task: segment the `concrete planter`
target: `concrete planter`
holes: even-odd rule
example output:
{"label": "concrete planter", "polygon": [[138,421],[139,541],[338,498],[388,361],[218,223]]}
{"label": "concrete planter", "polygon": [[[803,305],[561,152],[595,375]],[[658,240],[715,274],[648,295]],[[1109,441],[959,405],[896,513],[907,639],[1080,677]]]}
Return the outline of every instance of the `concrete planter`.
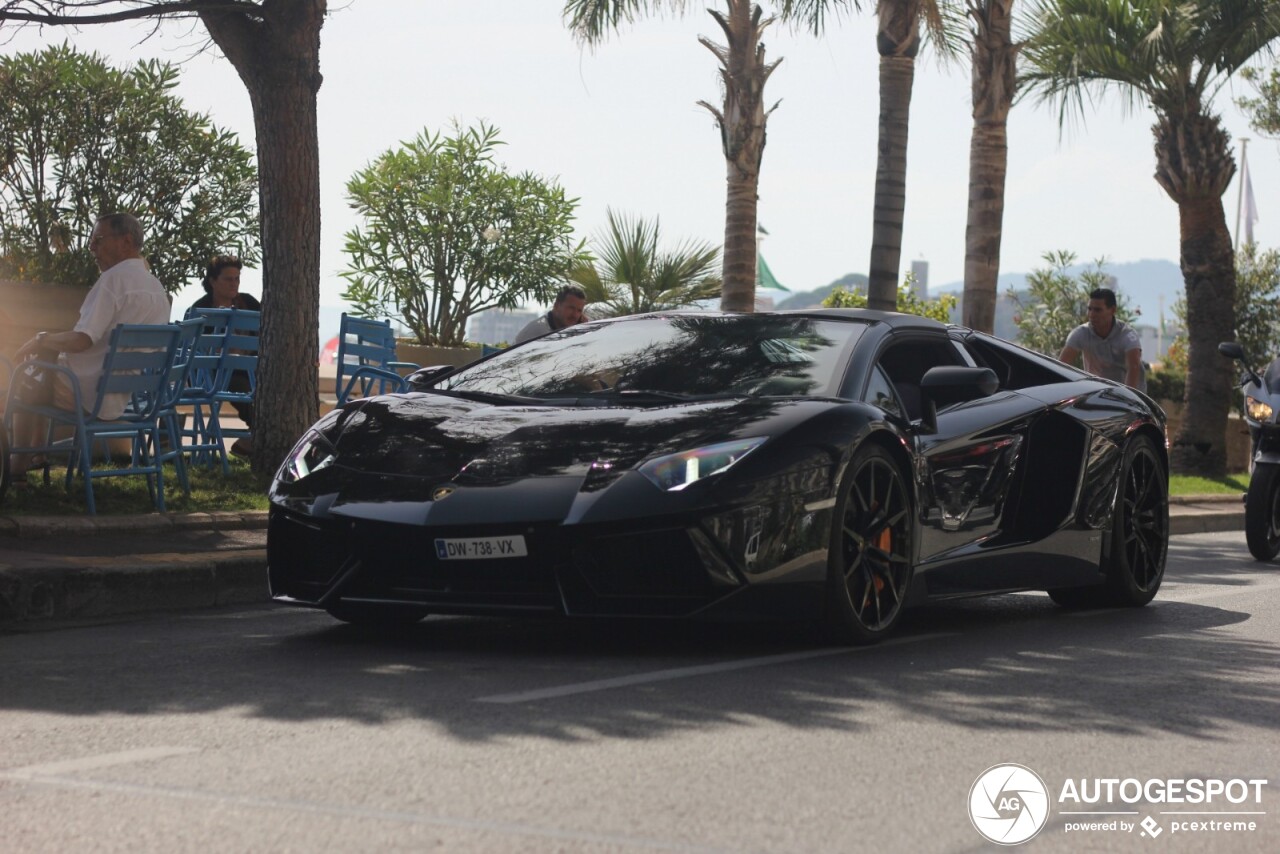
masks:
{"label": "concrete planter", "polygon": [[11,357],[16,350],[39,331],[61,332],[72,329],[78,321],[80,308],[89,290],[83,287],[64,285],[0,280],[0,354]]}
{"label": "concrete planter", "polygon": [[481,352],[480,348],[460,347],[437,347],[420,345],[402,340],[397,342],[396,353],[397,361],[410,362],[426,367],[442,365],[461,366],[468,364],[480,358]]}

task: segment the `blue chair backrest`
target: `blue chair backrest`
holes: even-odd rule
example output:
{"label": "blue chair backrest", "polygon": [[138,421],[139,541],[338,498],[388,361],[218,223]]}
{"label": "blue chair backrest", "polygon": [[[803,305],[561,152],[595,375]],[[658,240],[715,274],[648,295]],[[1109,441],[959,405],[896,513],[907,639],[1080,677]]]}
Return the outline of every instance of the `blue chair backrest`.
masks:
{"label": "blue chair backrest", "polygon": [[191,369],[195,362],[197,346],[200,339],[204,323],[203,317],[190,317],[176,324],[178,333],[167,371],[167,375],[159,403],[161,408],[166,409],[176,405],[186,386]]}
{"label": "blue chair backrest", "polygon": [[90,411],[97,418],[107,394],[126,394],[131,396],[132,408],[125,418],[131,420],[148,420],[152,418],[163,397],[162,392],[180,332],[179,327],[173,324],[141,325],[121,324],[112,331],[109,348],[104,360],[103,374],[98,384],[97,395]]}
{"label": "blue chair backrest", "polygon": [[187,312],[187,319],[201,318],[201,332],[196,342],[191,366],[188,376],[188,386],[212,395],[216,389],[217,373],[225,343],[227,325],[235,309],[193,308]]}
{"label": "blue chair backrest", "polygon": [[226,392],[233,371],[243,371],[248,374],[251,394],[256,388],[256,371],[260,341],[261,317],[260,312],[248,310],[234,309],[227,321],[222,359],[219,365],[217,387],[218,392]]}
{"label": "blue chair backrest", "polygon": [[349,375],[356,367],[366,366],[385,368],[389,362],[395,361],[396,340],[388,320],[379,321],[355,317],[342,313],[336,362],[339,383],[345,373]]}

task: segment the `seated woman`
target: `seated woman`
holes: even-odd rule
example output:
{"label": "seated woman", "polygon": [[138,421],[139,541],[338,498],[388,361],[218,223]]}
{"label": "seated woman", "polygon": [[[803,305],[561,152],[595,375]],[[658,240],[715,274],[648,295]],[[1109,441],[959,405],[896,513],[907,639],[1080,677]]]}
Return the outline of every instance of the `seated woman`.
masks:
{"label": "seated woman", "polygon": [[[207,268],[202,284],[206,294],[188,309],[188,315],[193,309],[212,308],[235,308],[243,310],[261,311],[260,302],[250,294],[239,292],[242,262],[238,257],[230,255],[218,255],[213,258]],[[246,393],[252,390],[249,375],[243,371],[235,371],[229,382],[228,391]],[[232,403],[238,415],[248,428],[252,429],[254,417],[253,405],[249,403]],[[233,443],[230,450],[237,455],[249,455],[253,451],[251,438],[240,438]]]}

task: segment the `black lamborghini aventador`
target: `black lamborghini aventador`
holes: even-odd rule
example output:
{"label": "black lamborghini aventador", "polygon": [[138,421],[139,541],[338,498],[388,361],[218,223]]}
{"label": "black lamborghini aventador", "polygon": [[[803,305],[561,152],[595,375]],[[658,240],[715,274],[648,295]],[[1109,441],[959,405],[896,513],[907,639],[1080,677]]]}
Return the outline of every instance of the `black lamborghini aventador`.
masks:
{"label": "black lamborghini aventador", "polygon": [[1169,535],[1165,415],[1149,397],[993,337],[913,316],[859,310],[821,310],[790,313],[670,313],[592,322],[516,346],[460,369],[424,369],[403,393],[355,400],[322,418],[296,445],[270,487],[269,576],[273,597],[354,622],[413,622],[429,613],[681,617],[724,615],[819,617],[837,640],[868,643],[888,635],[906,607],[928,599],[1044,589],[1063,606],[1144,605],[1161,584]]}

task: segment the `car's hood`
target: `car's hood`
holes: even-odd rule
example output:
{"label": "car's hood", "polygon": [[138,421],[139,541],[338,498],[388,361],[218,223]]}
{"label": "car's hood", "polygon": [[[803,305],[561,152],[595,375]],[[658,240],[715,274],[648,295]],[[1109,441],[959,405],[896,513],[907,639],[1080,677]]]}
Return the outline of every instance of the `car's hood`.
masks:
{"label": "car's hood", "polygon": [[495,483],[536,476],[584,476],[595,469],[627,470],[652,455],[680,451],[733,438],[775,435],[818,409],[830,407],[830,402],[755,398],[711,401],[653,407],[558,407],[494,405],[429,394],[410,394],[373,398],[346,415],[337,444],[336,466],[375,475],[390,475],[453,481],[459,484]]}

